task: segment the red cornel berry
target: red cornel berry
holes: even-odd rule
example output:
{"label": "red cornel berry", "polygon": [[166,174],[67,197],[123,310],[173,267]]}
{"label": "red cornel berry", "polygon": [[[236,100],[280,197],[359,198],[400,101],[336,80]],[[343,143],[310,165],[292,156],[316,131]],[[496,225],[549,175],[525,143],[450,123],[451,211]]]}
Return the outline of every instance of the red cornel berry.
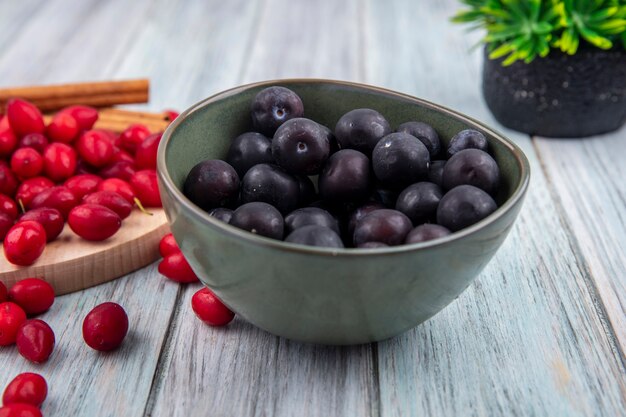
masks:
{"label": "red cornel berry", "polygon": [[35,196],[45,190],[54,187],[54,182],[49,179],[45,177],[37,177],[31,178],[22,182],[17,189],[16,198],[17,202],[24,207],[30,207],[30,205]]}
{"label": "red cornel berry", "polygon": [[131,213],[134,206],[117,193],[109,191],[98,191],[87,195],[83,198],[83,202],[89,204],[96,204],[104,206],[112,210],[119,215],[121,219],[126,219]]}
{"label": "red cornel berry", "polygon": [[60,112],[55,115],[50,123],[47,127],[47,135],[53,142],[72,143],[77,136],[80,130],[78,123],[74,117],[70,114],[65,112]]}
{"label": "red cornel berry", "polygon": [[4,406],[0,408],[0,417],[42,417],[41,411],[36,407],[30,404],[24,403],[12,403]]}
{"label": "red cornel berry", "polygon": [[43,133],[45,128],[42,114],[36,106],[29,102],[15,98],[8,100],[6,110],[10,126],[14,133],[20,137],[30,133]]}
{"label": "red cornel berry", "polygon": [[55,295],[54,290],[50,284],[44,280],[39,278],[26,278],[15,283],[10,289],[8,294],[11,301],[16,303],[24,310],[27,315],[34,315],[42,313],[48,310],[54,302]]}
{"label": "red cornel berry", "polygon": [[76,170],[77,164],[77,158],[76,151],[71,147],[63,143],[52,143],[44,150],[44,171],[47,177],[54,181],[62,181],[72,176]]}
{"label": "red cornel berry", "polygon": [[0,303],[0,346],[7,346],[15,343],[18,331],[21,325],[26,321],[27,317],[23,309],[18,305],[12,302]]}
{"label": "red cornel berry", "polygon": [[135,156],[135,163],[138,169],[156,169],[157,151],[163,133],[157,133],[149,136],[141,142],[136,149]]}
{"label": "red cornel berry", "polygon": [[6,259],[13,264],[23,266],[27,266],[33,264],[42,253],[45,247],[46,241],[46,235],[45,230],[42,225],[34,221],[25,221],[15,224],[7,233],[4,240],[4,251]]}
{"label": "red cornel berry", "polygon": [[231,322],[236,315],[218,299],[213,292],[207,288],[203,288],[195,293],[192,297],[191,302],[192,308],[196,315],[204,322],[212,326],[223,326]]}
{"label": "red cornel berry", "polygon": [[102,241],[112,236],[118,231],[121,226],[121,218],[116,212],[104,206],[97,204],[82,204],[73,208],[70,212],[68,218],[68,223],[71,229],[78,235],[86,240],[95,241]]}
{"label": "red cornel berry", "polygon": [[157,181],[156,170],[142,170],[136,172],[131,178],[130,183],[135,193],[135,196],[140,200],[142,205],[146,207],[162,207],[161,199]]}
{"label": "red cornel berry", "polygon": [[181,283],[190,283],[197,282],[198,278],[181,252],[176,252],[165,256],[158,266],[158,272],[173,281]]}
{"label": "red cornel berry", "polygon": [[8,384],[3,393],[2,401],[4,405],[15,404],[19,403],[24,404],[30,404],[36,407],[40,407],[47,397],[48,389],[46,381],[40,374],[27,372],[18,375]]}
{"label": "red cornel berry", "polygon": [[0,281],[0,303],[3,303],[7,301],[8,299],[8,292],[6,287],[4,283]]}
{"label": "red cornel berry", "polygon": [[120,136],[121,146],[126,150],[132,154],[134,154],[138,146],[150,135],[150,131],[145,125],[141,124],[131,124],[127,129],[122,132]]}
{"label": "red cornel berry", "polygon": [[77,141],[76,148],[81,158],[94,167],[102,167],[109,163],[114,153],[113,144],[104,132],[96,130],[91,130],[83,133]]}
{"label": "red cornel berry", "polygon": [[16,343],[19,353],[28,360],[35,363],[43,363],[47,361],[53,351],[55,343],[55,336],[53,331],[49,325],[42,320],[36,319],[28,320],[21,325],[16,336]]}
{"label": "red cornel berry", "polygon": [[128,331],[129,324],[127,314],[121,306],[112,302],[107,302],[97,306],[87,314],[83,322],[82,330],[84,339],[87,345],[96,350],[101,351],[108,351],[113,350],[119,347],[123,341]]}
{"label": "red cornel berry", "polygon": [[63,109],[58,113],[65,113],[71,115],[76,121],[80,130],[87,130],[91,129],[99,117],[97,109],[92,107],[81,105],[73,105]]}
{"label": "red cornel berry", "polygon": [[160,240],[159,247],[159,251],[162,257],[165,257],[171,254],[181,252],[181,251],[172,233],[168,233]]}
{"label": "red cornel berry", "polygon": [[70,178],[65,181],[64,185],[75,195],[78,200],[82,199],[86,195],[95,192],[100,182],[102,182],[102,178],[94,174],[80,174],[82,175],[77,175]]}

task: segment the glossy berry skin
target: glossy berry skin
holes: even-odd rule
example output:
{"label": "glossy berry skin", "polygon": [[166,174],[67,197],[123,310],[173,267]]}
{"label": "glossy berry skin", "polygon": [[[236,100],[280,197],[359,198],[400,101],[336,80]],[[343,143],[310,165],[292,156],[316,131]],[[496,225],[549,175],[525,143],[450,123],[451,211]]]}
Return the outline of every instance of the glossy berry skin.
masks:
{"label": "glossy berry skin", "polygon": [[444,167],[447,161],[445,160],[436,160],[430,162],[427,175],[428,181],[436,184],[441,187],[443,187],[443,179],[442,179]]}
{"label": "glossy berry skin", "polygon": [[134,163],[126,160],[119,160],[111,163],[98,171],[98,175],[104,179],[113,178],[117,178],[121,179],[125,181],[130,181],[133,176],[137,172],[135,168]]}
{"label": "glossy berry skin", "polygon": [[251,202],[242,205],[234,211],[230,221],[231,225],[255,234],[275,239],[282,240],[284,233],[284,220],[281,214],[276,208],[269,204],[264,202]]}
{"label": "glossy berry skin", "polygon": [[181,283],[192,283],[199,280],[181,251],[165,256],[158,266],[158,271],[170,280]]}
{"label": "glossy berry skin", "polygon": [[132,154],[134,154],[138,146],[150,135],[150,131],[145,125],[139,124],[133,124],[123,131],[120,135],[120,141],[122,148],[126,150]]}
{"label": "glossy berry skin", "polygon": [[63,216],[66,219],[71,209],[77,205],[79,201],[73,193],[65,186],[56,186],[43,190],[34,197],[29,205],[30,209],[42,208],[44,207],[57,209]]}
{"label": "glossy berry skin", "polygon": [[97,191],[83,197],[82,202],[88,204],[94,204],[103,206],[108,208],[115,212],[122,220],[126,218],[131,214],[133,207],[127,200],[117,193],[109,191]]}
{"label": "glossy berry skin", "polygon": [[409,232],[405,240],[405,244],[410,244],[423,242],[440,238],[451,234],[451,231],[444,227],[440,225],[434,224],[424,224],[419,226],[418,226]]}
{"label": "glossy berry skin", "polygon": [[466,184],[475,186],[485,191],[489,194],[493,195],[497,192],[500,179],[500,173],[499,168],[495,160],[486,152],[476,149],[465,149],[454,154],[445,165],[442,175],[443,187],[448,190],[460,185]]}
{"label": "glossy berry skin", "polygon": [[486,152],[488,151],[488,143],[486,137],[481,132],[471,129],[467,129],[459,132],[454,136],[453,136],[448,145],[447,152],[448,158],[460,151],[466,149],[474,148],[475,149],[479,149]]}
{"label": "glossy berry skin", "polygon": [[401,192],[396,202],[395,208],[406,215],[416,225],[430,221],[434,221],[438,205],[443,195],[442,189],[436,184],[428,182],[419,182],[409,186]]}
{"label": "glossy berry skin", "polygon": [[25,147],[16,150],[13,154],[10,162],[11,168],[16,175],[21,179],[25,179],[34,177],[40,174],[43,169],[43,158],[34,148]]}
{"label": "glossy berry skin", "polygon": [[76,170],[77,164],[77,158],[76,151],[71,147],[63,143],[52,143],[44,150],[44,172],[47,177],[56,182],[62,181],[72,176]]}
{"label": "glossy berry skin", "polygon": [[284,218],[285,230],[285,235],[289,235],[295,230],[305,226],[313,225],[322,226],[331,229],[338,235],[340,231],[338,221],[327,211],[323,209],[315,207],[303,207],[305,208],[300,208],[290,213]]}
{"label": "glossy berry skin", "polygon": [[163,133],[156,133],[145,138],[136,148],[134,161],[137,168],[140,169],[149,169],[156,170],[157,151]]}
{"label": "glossy berry skin", "polygon": [[33,177],[35,178],[28,179],[22,182],[17,189],[16,196],[16,201],[20,201],[25,207],[29,207],[34,197],[43,191],[54,187],[54,182],[49,179],[45,177]]}
{"label": "glossy berry skin", "polygon": [[92,107],[81,105],[72,105],[74,106],[69,106],[61,110],[59,113],[65,113],[70,115],[74,118],[78,125],[80,131],[88,130],[91,129],[99,117],[97,109]]}
{"label": "glossy berry skin", "polygon": [[14,133],[19,137],[23,136],[30,133],[43,133],[45,128],[42,114],[36,106],[29,102],[21,99],[14,98],[7,101],[6,111],[9,123]]}
{"label": "glossy berry skin", "polygon": [[4,158],[11,154],[18,144],[18,140],[14,133],[11,129],[9,125],[8,118],[5,116],[0,116],[0,157]]}
{"label": "glossy berry skin", "polygon": [[274,157],[272,156],[271,141],[270,139],[258,132],[248,132],[237,136],[231,143],[225,161],[229,163],[236,171],[241,179],[250,168],[258,164],[274,164]]}
{"label": "glossy berry skin", "polygon": [[162,257],[165,257],[171,254],[181,252],[180,248],[176,242],[172,233],[169,233],[162,237],[159,243],[159,252]]}
{"label": "glossy berry skin", "polygon": [[44,250],[46,242],[46,235],[45,230],[42,225],[34,221],[24,221],[16,224],[8,231],[4,239],[4,251],[6,259],[13,264],[21,266],[27,266],[34,263]]}
{"label": "glossy berry skin", "polygon": [[8,196],[13,196],[18,188],[18,183],[17,179],[7,163],[0,159],[0,193],[4,194]]}
{"label": "glossy berry skin", "polygon": [[304,175],[298,175],[294,177],[298,183],[299,189],[298,206],[303,207],[308,205],[314,201],[318,199],[318,195],[312,180],[308,176]]}
{"label": "glossy berry skin", "polygon": [[285,122],[279,127],[274,135],[272,142],[272,154],[277,164],[283,168],[289,173],[295,175],[314,175],[319,174],[330,153],[330,145],[326,131],[317,123],[309,119],[303,118],[294,118]]}
{"label": "glossy berry skin", "polygon": [[26,321],[27,317],[23,309],[18,305],[12,302],[4,302],[0,304],[0,346],[7,346],[15,343],[18,331],[21,325]]}
{"label": "glossy berry skin", "polygon": [[123,341],[128,331],[129,324],[128,317],[124,309],[118,304],[111,302],[107,302],[97,306],[88,313],[84,319],[82,329],[83,337],[87,345],[98,351],[110,351],[118,348]]}
{"label": "glossy berry skin", "polygon": [[199,319],[212,326],[222,326],[226,325],[232,321],[235,315],[232,311],[225,306],[215,295],[214,293],[207,288],[203,288],[195,293],[192,297],[191,301],[192,309]]}
{"label": "glossy berry skin", "polygon": [[342,116],[337,123],[335,129],[335,133],[341,149],[354,149],[370,156],[379,140],[391,133],[391,129],[387,120],[378,112],[374,110],[365,108],[350,111]]}
{"label": "glossy berry skin", "polygon": [[58,112],[47,127],[46,130],[47,135],[53,142],[70,143],[74,141],[80,132],[80,128],[75,118],[71,114],[64,112]]}
{"label": "glossy berry skin", "polygon": [[18,375],[7,385],[3,393],[2,402],[5,405],[21,403],[24,404],[29,404],[36,407],[40,407],[47,397],[48,389],[46,381],[40,374],[27,372]]}
{"label": "glossy berry skin", "polygon": [[4,213],[8,215],[11,219],[15,219],[18,214],[18,210],[17,205],[13,199],[5,195],[0,194],[0,213]]}
{"label": "glossy berry skin", "polygon": [[412,228],[412,224],[409,218],[398,210],[384,209],[373,211],[361,219],[356,225],[353,240],[356,247],[364,243],[373,241],[384,243],[390,246],[394,246],[403,244],[406,236]]}
{"label": "glossy berry skin", "polygon": [[96,191],[99,184],[102,180],[99,176],[92,174],[82,174],[71,177],[65,181],[63,185],[71,191],[78,200],[82,199],[86,195],[92,193]]}
{"label": "glossy berry skin", "polygon": [[129,183],[121,179],[117,178],[109,178],[104,180],[98,184],[97,191],[108,191],[117,193],[120,195],[130,203],[133,204],[135,203],[135,193],[133,189]]}
{"label": "glossy berry skin", "polygon": [[6,287],[4,283],[0,281],[0,303],[6,302],[8,299],[8,292]]}
{"label": "glossy berry skin", "polygon": [[386,244],[381,242],[375,242],[371,241],[373,242],[365,242],[356,247],[362,249],[368,249],[385,248],[390,246]]}
{"label": "glossy berry skin", "polygon": [[368,214],[376,210],[388,208],[380,202],[376,201],[371,201],[365,203],[354,210],[350,215],[348,221],[348,234],[351,240],[357,223],[364,217]]}
{"label": "glossy berry skin", "polygon": [[285,214],[290,212],[297,208],[299,201],[300,186],[297,180],[281,168],[275,165],[265,164],[254,165],[247,173],[242,180],[240,199],[242,203],[257,202],[265,202],[277,208],[280,212]]}
{"label": "glossy berry skin", "polygon": [[219,220],[226,223],[229,223],[232,217],[233,211],[233,210],[225,208],[213,208],[215,209],[211,209],[208,213],[210,216],[214,217]]}
{"label": "glossy berry skin", "polygon": [[4,239],[6,235],[13,225],[15,220],[10,217],[6,213],[0,212],[0,241],[4,240]]}
{"label": "glossy berry skin", "polygon": [[118,147],[114,145],[114,152],[113,156],[111,160],[111,163],[113,163],[121,161],[126,162],[132,164],[133,168],[135,165],[135,159],[131,154],[126,151],[121,149]]}
{"label": "glossy berry skin", "polygon": [[10,300],[21,306],[26,314],[30,316],[40,314],[48,310],[53,305],[55,297],[54,288],[47,282],[39,278],[27,278],[19,281],[12,286],[8,293]]}
{"label": "glossy berry skin", "polygon": [[24,403],[14,403],[12,404],[5,405],[0,408],[0,417],[42,417],[41,411],[36,407],[30,404]]}
{"label": "glossy berry skin", "polygon": [[81,134],[75,146],[79,156],[93,167],[99,168],[108,164],[112,159],[114,151],[112,143],[105,133],[97,130],[90,130]]}
{"label": "glossy berry skin", "polygon": [[193,203],[205,210],[209,210],[216,207],[221,207],[230,206],[236,202],[239,191],[239,177],[233,167],[226,162],[219,160],[205,160],[195,165],[191,170],[187,176],[183,187],[184,193]]}
{"label": "glossy berry skin", "polygon": [[64,228],[65,220],[61,212],[55,208],[47,207],[39,207],[41,208],[31,209],[19,218],[18,222],[25,221],[34,221],[42,225],[46,234],[46,241],[50,242],[56,239],[60,234]]}
{"label": "glossy berry skin", "polygon": [[497,209],[497,205],[491,196],[484,191],[476,187],[469,185],[461,185],[452,189],[445,194],[441,200],[437,212],[437,223],[454,232],[470,226],[485,218]]}
{"label": "glossy berry skin", "polygon": [[21,356],[34,363],[42,363],[46,362],[53,351],[55,343],[55,336],[53,331],[49,325],[42,320],[36,319],[28,320],[21,325],[16,336],[16,345]]}
{"label": "glossy berry skin", "polygon": [[151,169],[137,171],[130,180],[130,183],[135,193],[135,195],[140,201],[144,207],[162,207],[161,199],[157,181],[156,171]]}
{"label": "glossy berry skin", "polygon": [[339,235],[333,230],[323,226],[315,225],[308,225],[296,229],[285,238],[285,242],[287,242],[311,246],[335,248],[344,248],[344,245]]}
{"label": "glossy berry skin", "polygon": [[369,158],[364,154],[358,151],[351,149],[343,149],[330,156],[318,179],[319,194],[322,199],[333,203],[342,202],[357,202],[366,199],[370,191],[372,178],[371,174]]}
{"label": "glossy berry skin", "polygon": [[432,126],[422,122],[410,121],[399,125],[396,131],[407,133],[417,138],[425,145],[429,152],[430,157],[432,159],[438,156],[441,150],[441,141],[438,134]]}
{"label": "glossy berry skin", "polygon": [[107,239],[115,234],[121,226],[121,218],[116,212],[104,206],[97,204],[82,204],[73,208],[70,212],[68,218],[68,223],[73,232],[86,240],[93,241],[101,241]]}
{"label": "glossy berry skin", "polygon": [[30,133],[21,138],[18,144],[18,148],[30,147],[34,149],[42,155],[49,143],[48,138],[44,135],[40,133]]}
{"label": "glossy berry skin", "polygon": [[252,122],[254,130],[259,132],[269,137],[273,136],[280,125],[293,118],[302,117],[304,113],[304,106],[299,96],[294,92],[289,89],[278,86],[273,86],[264,89],[257,94],[253,100],[251,107]]}
{"label": "glossy berry skin", "polygon": [[426,177],[428,172],[428,166],[430,159],[429,152],[425,145],[413,136],[406,133],[393,133],[380,140],[374,149],[372,156],[372,164],[375,175],[383,183],[393,188],[402,188],[408,184],[414,183]]}

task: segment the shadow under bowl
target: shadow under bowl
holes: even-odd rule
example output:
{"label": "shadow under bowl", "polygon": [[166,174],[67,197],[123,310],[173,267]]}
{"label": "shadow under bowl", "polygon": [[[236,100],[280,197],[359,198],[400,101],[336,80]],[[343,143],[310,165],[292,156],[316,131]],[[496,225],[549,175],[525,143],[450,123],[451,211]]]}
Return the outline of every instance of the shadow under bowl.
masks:
{"label": "shadow under bowl", "polygon": [[[200,280],[212,290],[235,312],[253,324],[274,334],[295,340],[326,344],[356,344],[382,340],[400,334],[433,316],[461,294],[486,265],[503,242],[520,210],[529,182],[529,164],[523,152],[512,142],[483,124],[459,113],[420,99],[384,89],[353,83],[327,80],[304,79],[259,82],[228,90],[201,101],[180,115],[166,130],[159,146],[157,168],[162,202],[175,238]],[[497,197],[499,208],[484,220],[442,239],[417,244],[375,249],[337,249],[303,246],[269,239],[240,230],[211,217],[185,197],[181,190],[187,174],[193,166],[202,160],[224,158],[232,138],[251,129],[250,102],[260,90],[274,84],[290,88],[301,97],[305,106],[305,116],[332,128],[343,114],[355,108],[373,108],[385,116],[393,128],[406,121],[415,120],[426,122],[436,129],[445,144],[460,130],[470,128],[483,132],[488,139],[491,152],[501,168],[501,190]]]}

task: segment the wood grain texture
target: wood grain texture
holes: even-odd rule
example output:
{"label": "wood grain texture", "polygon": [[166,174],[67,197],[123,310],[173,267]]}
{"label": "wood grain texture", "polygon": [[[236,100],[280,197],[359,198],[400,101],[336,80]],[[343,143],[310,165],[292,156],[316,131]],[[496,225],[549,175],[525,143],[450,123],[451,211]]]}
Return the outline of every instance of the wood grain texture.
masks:
{"label": "wood grain texture", "polygon": [[[382,415],[493,416],[528,415],[573,416],[625,416],[626,389],[624,370],[612,339],[587,285],[589,268],[577,255],[551,195],[529,138],[512,132],[505,132],[523,148],[531,161],[532,179],[524,209],[508,240],[480,277],[458,300],[425,324],[378,347]],[[457,6],[455,1],[419,3],[409,1],[388,3],[367,1],[368,47],[367,81],[418,95],[455,108],[490,124],[496,124],[482,102],[479,89],[480,53],[468,54],[468,49],[476,39],[447,21]]]}
{"label": "wood grain texture", "polygon": [[91,242],[78,237],[67,224],[63,231],[56,240],[47,244],[43,253],[32,266],[20,267],[8,262],[4,256],[0,256],[0,280],[8,286],[26,277],[44,277],[53,287],[57,296],[91,287],[120,277],[154,262],[159,258],[158,245],[161,237],[170,230],[163,209],[150,209],[152,216],[135,210],[124,220],[120,229],[113,237],[100,242]]}
{"label": "wood grain texture", "polygon": [[537,138],[535,144],[555,198],[564,212],[566,221],[578,244],[578,255],[587,262],[593,281],[591,291],[597,291],[598,301],[604,309],[621,348],[619,353],[625,362],[626,342],[626,183],[626,166],[623,159],[626,154],[626,127],[614,133],[582,140],[547,139]]}

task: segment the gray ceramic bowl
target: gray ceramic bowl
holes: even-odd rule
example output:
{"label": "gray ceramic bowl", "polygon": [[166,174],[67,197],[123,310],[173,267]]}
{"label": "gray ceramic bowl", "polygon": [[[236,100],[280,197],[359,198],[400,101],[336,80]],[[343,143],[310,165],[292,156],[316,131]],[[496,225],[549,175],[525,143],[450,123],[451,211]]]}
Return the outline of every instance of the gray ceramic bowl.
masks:
{"label": "gray ceramic bowl", "polygon": [[[529,166],[526,157],[516,145],[488,127],[459,113],[410,96],[374,87],[344,82],[305,79],[301,80],[277,80],[246,85],[217,94],[191,107],[172,123],[163,136],[158,153],[158,174],[163,203],[173,233],[183,252],[202,281],[239,315],[255,325],[277,335],[296,340],[328,344],[354,344],[382,340],[406,331],[436,314],[458,296],[487,264],[507,235],[521,207],[529,180]],[[381,249],[330,249],[302,246],[264,238],[232,227],[213,218],[190,202],[181,191],[186,175],[194,165],[204,159],[224,158],[232,138],[251,129],[249,110],[251,101],[258,91],[274,84],[293,89],[303,99],[306,116],[333,128],[341,115],[354,108],[367,107],[379,110],[394,127],[405,121],[418,120],[431,124],[446,142],[459,130],[473,128],[484,132],[502,172],[502,190],[497,211],[482,221],[468,228],[436,241]]]}

